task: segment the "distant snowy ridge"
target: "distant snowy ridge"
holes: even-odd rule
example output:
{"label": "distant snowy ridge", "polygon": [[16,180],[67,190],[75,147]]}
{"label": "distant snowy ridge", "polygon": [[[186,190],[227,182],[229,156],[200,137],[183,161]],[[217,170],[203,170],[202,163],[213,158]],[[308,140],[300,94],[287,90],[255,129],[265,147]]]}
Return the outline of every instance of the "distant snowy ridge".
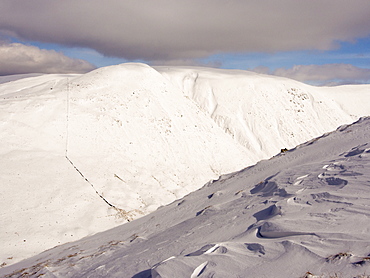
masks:
{"label": "distant snowy ridge", "polygon": [[324,277],[345,277],[368,278],[370,271],[370,226],[369,217],[370,181],[370,116],[350,125],[342,126],[335,131],[309,141],[295,148],[233,174],[224,175],[192,193],[146,216],[111,230],[48,250],[34,257],[0,270],[0,275],[7,278],[27,275],[31,277],[124,277],[145,278],[196,277]]}
{"label": "distant snowy ridge", "polygon": [[275,154],[283,147],[290,148],[335,128],[344,123],[351,123],[360,117],[370,115],[370,85],[331,87],[316,87],[304,84],[290,79],[237,70],[223,70],[206,68],[176,67],[154,67],[182,90],[186,95],[192,99],[222,128],[249,151],[255,162],[269,157]]}
{"label": "distant snowy ridge", "polygon": [[102,68],[83,75],[44,75],[20,79],[0,84],[0,142],[0,181],[1,191],[0,240],[7,243],[0,251],[0,264],[8,265],[54,246],[111,228],[149,213],[199,188],[209,180],[216,180],[220,175],[236,171],[277,154],[283,148],[289,148],[370,113],[369,86],[344,86],[336,88],[317,88],[286,79],[245,72],[199,68],[164,68],[132,63]]}

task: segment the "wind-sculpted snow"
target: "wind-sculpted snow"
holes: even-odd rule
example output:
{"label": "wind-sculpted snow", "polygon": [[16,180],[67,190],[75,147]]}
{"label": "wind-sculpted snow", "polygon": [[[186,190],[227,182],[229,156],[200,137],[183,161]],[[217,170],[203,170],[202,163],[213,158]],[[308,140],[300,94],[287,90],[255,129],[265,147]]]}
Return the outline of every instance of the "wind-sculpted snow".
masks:
{"label": "wind-sculpted snow", "polygon": [[[369,86],[328,88],[315,88],[291,80],[255,74],[250,72],[189,68],[154,68],[141,64],[123,64],[93,71],[83,75],[48,75],[4,77],[0,79],[0,155],[0,208],[0,241],[5,242],[0,249],[0,265],[5,266],[57,245],[109,229],[147,214],[201,187],[209,180],[217,180],[220,175],[236,171],[279,153],[281,149],[289,148],[369,113]],[[236,194],[245,197],[251,195],[255,198],[286,198],[296,205],[300,204],[276,178],[281,174],[275,173],[262,177],[246,190]],[[344,190],[350,185],[350,176],[361,178],[360,171],[350,169],[344,162],[339,166],[329,165],[319,178],[320,184]],[[198,208],[190,214],[199,218],[219,213],[223,206],[211,204],[223,196],[224,192],[221,188],[208,194],[207,198],[211,203]],[[273,219],[284,213],[279,204],[269,203],[264,208],[251,214],[250,218],[260,221]],[[366,154],[366,147],[359,144],[345,154],[348,158]],[[191,205],[185,198],[175,208],[186,212]],[[133,243],[147,240],[134,232],[129,236]],[[302,184],[311,177],[303,173],[293,184]],[[197,275],[204,272],[212,264],[206,264],[193,274]],[[114,241],[102,249],[107,250],[112,246],[120,246],[120,242]],[[349,94],[356,96],[347,101]]]}
{"label": "wind-sculpted snow", "polygon": [[[111,230],[48,250],[32,258],[0,270],[2,277],[38,276],[53,277],[133,277],[137,278],[162,277],[370,277],[370,224],[369,220],[370,182],[370,118],[363,118],[356,123],[340,128],[336,131],[306,143],[241,171],[223,176],[200,189],[146,216]],[[327,176],[347,181],[346,185],[331,184],[324,180]],[[261,184],[274,183],[267,192]],[[280,194],[279,188],[288,194]]]}

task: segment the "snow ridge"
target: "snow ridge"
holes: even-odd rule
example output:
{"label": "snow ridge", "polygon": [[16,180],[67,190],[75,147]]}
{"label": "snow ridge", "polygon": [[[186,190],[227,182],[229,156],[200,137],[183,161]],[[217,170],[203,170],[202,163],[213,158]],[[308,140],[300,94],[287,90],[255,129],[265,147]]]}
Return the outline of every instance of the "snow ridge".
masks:
{"label": "snow ridge", "polygon": [[[369,113],[369,86],[346,86],[335,88],[316,88],[290,80],[246,72],[197,68],[153,68],[143,64],[130,63],[95,70],[85,75],[43,75],[15,80],[0,84],[0,141],[0,172],[1,240],[7,243],[0,252],[0,263],[9,265],[52,247],[115,227],[130,220],[141,217],[198,189],[210,180],[218,180],[221,175],[236,171],[279,153],[281,149],[295,146]],[[271,193],[285,199],[290,193],[273,181],[260,177],[264,181],[260,186],[266,199]],[[275,217],[281,215],[281,208],[271,203],[256,218]],[[320,181],[346,187],[343,177],[325,176]],[[215,211],[215,206],[204,205],[195,212],[201,217]],[[216,200],[224,191],[209,192],[210,200]],[[306,179],[302,177],[293,183],[303,184]],[[132,241],[143,239],[133,236]],[[181,208],[189,206],[184,202]]]}

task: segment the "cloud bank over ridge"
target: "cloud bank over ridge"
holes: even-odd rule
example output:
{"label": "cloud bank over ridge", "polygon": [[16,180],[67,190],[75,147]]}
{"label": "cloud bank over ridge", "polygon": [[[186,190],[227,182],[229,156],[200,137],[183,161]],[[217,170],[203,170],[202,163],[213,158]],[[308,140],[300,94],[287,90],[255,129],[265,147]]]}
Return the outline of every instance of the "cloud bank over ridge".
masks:
{"label": "cloud bank over ridge", "polygon": [[[273,0],[259,1],[255,0],[239,1],[206,0],[172,1],[168,0],[146,1],[92,0],[88,1],[76,0],[53,1],[45,0],[1,0],[0,5],[0,40],[5,39],[11,42],[21,42],[27,44],[22,47],[9,44],[5,47],[16,53],[6,54],[0,57],[0,74],[15,74],[21,72],[72,72],[84,72],[93,68],[92,63],[99,67],[127,62],[143,62],[153,65],[182,65],[245,69],[255,69],[266,73],[279,75],[316,85],[356,83],[369,83],[369,77],[370,11],[368,0],[353,0],[349,6],[347,0],[306,1],[286,0],[277,1]],[[53,48],[57,52],[39,49],[37,56],[31,45],[41,48],[49,44],[48,49]],[[62,54],[85,59],[91,63],[64,57]],[[44,56],[43,60],[47,65],[43,64],[35,57]],[[329,56],[334,51],[338,57]],[[78,49],[88,50],[82,53]],[[34,67],[29,65],[34,60]]]}
{"label": "cloud bank over ridge", "polygon": [[370,83],[370,69],[361,68],[348,64],[326,64],[324,65],[297,65],[289,69],[279,68],[273,72],[274,75],[286,77],[304,82],[313,82],[320,83],[324,85],[333,85],[351,83],[355,81],[358,83]]}
{"label": "cloud bank over ridge", "polygon": [[95,68],[94,66],[86,61],[78,59],[73,59],[53,50],[49,50],[41,49],[37,47],[29,45],[25,45],[20,43],[4,43],[0,45],[0,75],[22,74],[27,73],[85,73]]}
{"label": "cloud bank over ridge", "polygon": [[327,64],[317,65],[313,64],[309,65],[295,65],[290,68],[278,68],[272,71],[270,68],[262,66],[254,68],[251,70],[258,73],[280,76],[292,79],[313,85],[326,86],[350,84],[365,84],[370,82],[370,69],[358,67],[350,64],[340,63],[334,63],[332,64]]}

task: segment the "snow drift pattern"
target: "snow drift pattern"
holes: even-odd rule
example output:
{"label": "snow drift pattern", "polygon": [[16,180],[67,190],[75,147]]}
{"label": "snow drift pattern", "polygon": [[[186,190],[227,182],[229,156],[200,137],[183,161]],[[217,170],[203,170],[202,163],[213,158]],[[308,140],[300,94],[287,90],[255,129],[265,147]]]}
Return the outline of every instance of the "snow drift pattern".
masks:
{"label": "snow drift pattern", "polygon": [[[154,68],[141,64],[125,64],[99,69],[84,75],[45,75],[26,78],[0,84],[1,126],[0,165],[1,203],[1,241],[7,243],[0,252],[1,263],[8,265],[53,246],[111,228],[153,211],[159,206],[167,204],[199,188],[209,180],[216,180],[223,174],[235,171],[276,154],[283,148],[289,148],[369,113],[369,86],[326,88],[315,88],[291,80],[242,72],[194,68]],[[255,197],[290,197],[289,193],[274,180],[264,178],[256,182]],[[270,204],[263,210],[254,212],[253,219],[266,220],[283,214],[279,205]],[[343,176],[331,176],[327,174],[320,179],[324,185],[346,188],[349,182]],[[217,207],[205,205],[194,212],[199,218],[218,212]],[[222,195],[222,191],[209,193],[209,201]],[[348,93],[356,96],[348,102]],[[132,241],[142,240],[134,235]],[[181,207],[187,207],[186,201]]]}
{"label": "snow drift pattern", "polygon": [[[54,277],[182,277],[364,277],[370,270],[370,228],[368,211],[370,190],[370,118],[363,118],[355,124],[341,127],[335,132],[326,135],[236,173],[225,175],[181,199],[146,216],[111,230],[74,242],[57,247],[20,263],[0,270],[0,274],[6,277],[18,277],[22,275]],[[326,176],[347,181],[345,185],[327,182]],[[261,184],[275,183],[267,192]],[[280,194],[282,189],[288,194]]]}

